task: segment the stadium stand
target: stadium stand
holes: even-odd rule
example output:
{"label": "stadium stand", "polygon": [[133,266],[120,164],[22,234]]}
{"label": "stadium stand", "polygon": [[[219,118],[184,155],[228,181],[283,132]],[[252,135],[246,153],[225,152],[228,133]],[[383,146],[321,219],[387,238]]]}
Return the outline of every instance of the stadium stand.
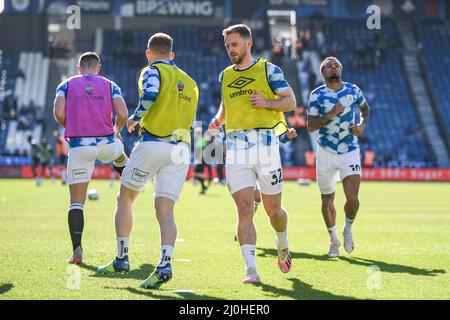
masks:
{"label": "stadium stand", "polygon": [[450,52],[450,22],[435,19],[433,20],[423,20],[418,23],[419,29],[419,36],[422,43],[423,57],[426,63],[426,70],[431,83],[431,87],[434,91],[434,95],[437,101],[439,109],[439,114],[441,114],[445,124],[446,133],[450,138],[450,92],[449,88],[450,80],[450,75],[448,71],[450,64],[450,57],[448,53]]}
{"label": "stadium stand", "polygon": [[[372,108],[373,114],[369,125],[364,135],[360,140],[362,153],[369,149],[376,153],[376,166],[383,167],[423,167],[435,165],[434,160],[429,157],[430,151],[407,89],[405,77],[401,65],[401,49],[394,44],[398,42],[398,37],[394,22],[389,19],[384,19],[382,33],[377,33],[362,27],[366,20],[358,19],[333,19],[328,22],[323,30],[323,45],[316,48],[320,59],[314,59],[309,56],[310,61],[309,65],[305,63],[305,68],[311,68],[318,69],[318,63],[325,57],[331,55],[337,56],[344,65],[343,76],[344,80],[358,85],[362,90]],[[320,74],[314,74],[315,78],[320,79]],[[308,87],[306,91],[310,92],[313,87]],[[320,84],[322,80],[311,83]],[[301,82],[308,84],[308,79]]]}
{"label": "stadium stand", "polygon": [[49,59],[40,52],[22,52],[16,56],[20,58],[17,65],[17,73],[21,72],[19,76],[15,76],[14,99],[17,99],[17,117],[11,119],[8,128],[5,149],[6,154],[18,156],[22,155],[25,156],[29,153],[30,146],[27,142],[27,137],[31,135],[37,140],[40,141],[42,134],[42,124],[44,116],[43,109],[45,102],[45,96],[49,67]]}
{"label": "stadium stand", "polygon": [[[402,63],[402,50],[395,22],[392,18],[384,18],[382,33],[365,28],[366,20],[361,18],[340,18],[324,19],[314,14],[309,17],[302,17],[298,26],[298,42],[294,45],[282,38],[267,31],[262,32],[266,37],[255,35],[256,56],[272,52],[271,60],[282,68],[291,51],[296,49],[299,56],[296,62],[299,87],[292,88],[298,93],[298,111],[285,115],[290,125],[298,129],[301,146],[296,143],[282,147],[282,157],[286,165],[305,164],[305,155],[314,144],[305,129],[306,107],[309,92],[322,83],[318,69],[323,56],[336,55],[344,63],[344,80],[359,84],[373,110],[373,116],[364,136],[360,139],[362,152],[374,151],[374,167],[435,167],[436,162],[417,114]],[[138,99],[136,84],[139,69],[147,64],[144,53],[149,35],[159,31],[171,34],[175,40],[174,44],[175,62],[198,82],[201,91],[197,121],[202,121],[204,130],[217,108],[221,98],[217,78],[219,74],[230,62],[223,47],[222,26],[191,25],[173,25],[141,30],[101,30],[101,40],[102,74],[114,81],[121,87],[130,112],[134,112]],[[97,37],[90,35],[76,40],[73,44],[56,41],[40,51],[31,51],[25,47],[5,47],[0,50],[0,112],[1,116],[0,145],[1,163],[28,163],[27,153],[30,149],[25,137],[32,135],[37,141],[54,129],[44,127],[50,122],[51,108],[48,94],[54,92],[53,88],[47,89],[52,74],[49,66],[53,57],[60,59],[71,59],[66,76],[74,74],[73,54],[93,50],[97,45]],[[448,88],[450,58],[447,54],[450,48],[450,25],[448,21],[423,19],[418,24],[419,39],[422,43],[423,66],[428,77],[429,85],[433,90],[446,132],[450,138],[450,92]],[[125,129],[123,133],[127,153],[131,151],[136,139],[136,133],[129,135]]]}

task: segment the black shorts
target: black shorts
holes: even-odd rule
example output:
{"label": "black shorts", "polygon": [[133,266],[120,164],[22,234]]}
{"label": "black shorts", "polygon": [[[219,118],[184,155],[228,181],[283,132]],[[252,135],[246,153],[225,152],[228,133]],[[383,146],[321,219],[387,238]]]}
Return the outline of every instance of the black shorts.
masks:
{"label": "black shorts", "polygon": [[40,161],[39,157],[33,157],[32,160],[31,165],[34,167],[36,167],[40,165]]}
{"label": "black shorts", "polygon": [[58,157],[58,165],[66,165],[67,161],[67,157],[66,155],[60,154]]}
{"label": "black shorts", "polygon": [[48,161],[44,161],[41,163],[41,167],[46,167],[50,166],[50,160]]}
{"label": "black shorts", "polygon": [[206,164],[197,164],[195,167],[195,173],[203,174],[204,173],[205,165]]}

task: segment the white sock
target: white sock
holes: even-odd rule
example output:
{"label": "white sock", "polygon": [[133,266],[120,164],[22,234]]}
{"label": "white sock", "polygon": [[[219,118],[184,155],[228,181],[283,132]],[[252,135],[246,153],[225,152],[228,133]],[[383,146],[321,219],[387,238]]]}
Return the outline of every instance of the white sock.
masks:
{"label": "white sock", "polygon": [[345,220],[344,230],[347,231],[351,231],[352,229],[352,225],[354,221],[354,218],[353,220],[346,217]]}
{"label": "white sock", "polygon": [[161,248],[160,260],[158,264],[158,267],[163,267],[167,264],[171,262],[171,258],[173,253],[174,247],[169,245],[162,245]]}
{"label": "white sock", "polygon": [[241,249],[243,257],[245,262],[246,268],[246,270],[251,269],[255,270],[256,272],[256,261],[255,257],[256,245],[244,244],[246,245],[241,245]]}
{"label": "white sock", "polygon": [[260,202],[256,202],[255,200],[254,205],[254,212],[256,212],[258,208],[258,207],[260,204]]}
{"label": "white sock", "polygon": [[278,250],[280,250],[288,248],[288,243],[287,230],[283,232],[276,232],[277,239],[276,240]]}
{"label": "white sock", "polygon": [[336,234],[336,226],[334,226],[329,228],[328,227],[328,231],[330,235],[331,242],[338,242],[338,238]]}
{"label": "white sock", "polygon": [[121,259],[128,255],[128,247],[129,237],[117,237],[117,258]]}
{"label": "white sock", "polygon": [[115,161],[113,161],[113,165],[117,167],[123,167],[127,164],[128,160],[128,157],[124,157],[126,158],[122,161],[124,162],[118,163]]}
{"label": "white sock", "polygon": [[64,182],[66,182],[66,171],[63,169],[60,170],[61,180]]}

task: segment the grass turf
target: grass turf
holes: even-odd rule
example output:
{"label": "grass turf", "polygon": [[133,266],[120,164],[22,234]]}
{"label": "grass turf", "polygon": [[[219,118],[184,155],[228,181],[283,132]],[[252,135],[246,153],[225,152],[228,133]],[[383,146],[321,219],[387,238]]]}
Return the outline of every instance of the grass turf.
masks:
{"label": "grass turf", "polygon": [[[0,299],[265,299],[450,299],[450,183],[385,183],[363,182],[360,193],[361,208],[354,226],[355,252],[347,255],[341,246],[341,258],[327,259],[328,237],[320,212],[320,199],[317,186],[302,187],[293,182],[284,183],[283,205],[289,212],[289,237],[293,260],[293,268],[289,274],[283,274],[278,270],[275,246],[275,237],[262,207],[258,209],[255,218],[258,233],[257,264],[263,283],[256,286],[242,284],[245,269],[239,246],[233,239],[236,219],[234,205],[226,187],[213,185],[206,196],[198,196],[199,187],[186,183],[175,213],[179,239],[185,239],[176,244],[173,263],[174,279],[157,290],[140,290],[139,285],[152,271],[159,257],[159,229],[154,215],[151,185],[138,199],[134,209],[134,227],[130,242],[130,259],[132,270],[126,274],[103,276],[95,274],[97,267],[108,262],[115,256],[116,248],[113,220],[118,182],[110,189],[108,181],[93,181],[89,187],[99,190],[99,201],[88,201],[85,207],[84,264],[79,267],[69,266],[66,261],[71,252],[71,247],[67,224],[68,188],[46,180],[43,186],[37,188],[32,180],[0,180]],[[344,219],[342,186],[338,186],[336,205],[338,213],[338,231],[342,228]]]}

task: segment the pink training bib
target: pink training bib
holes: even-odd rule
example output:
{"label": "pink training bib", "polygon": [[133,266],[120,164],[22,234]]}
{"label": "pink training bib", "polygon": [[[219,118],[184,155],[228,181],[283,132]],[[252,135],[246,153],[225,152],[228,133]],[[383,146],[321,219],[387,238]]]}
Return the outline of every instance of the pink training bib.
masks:
{"label": "pink training bib", "polygon": [[65,137],[99,137],[113,134],[113,126],[112,117],[113,113],[111,87],[111,82],[101,76],[91,75],[79,75],[72,78],[68,81],[68,88],[66,100],[66,122]]}

